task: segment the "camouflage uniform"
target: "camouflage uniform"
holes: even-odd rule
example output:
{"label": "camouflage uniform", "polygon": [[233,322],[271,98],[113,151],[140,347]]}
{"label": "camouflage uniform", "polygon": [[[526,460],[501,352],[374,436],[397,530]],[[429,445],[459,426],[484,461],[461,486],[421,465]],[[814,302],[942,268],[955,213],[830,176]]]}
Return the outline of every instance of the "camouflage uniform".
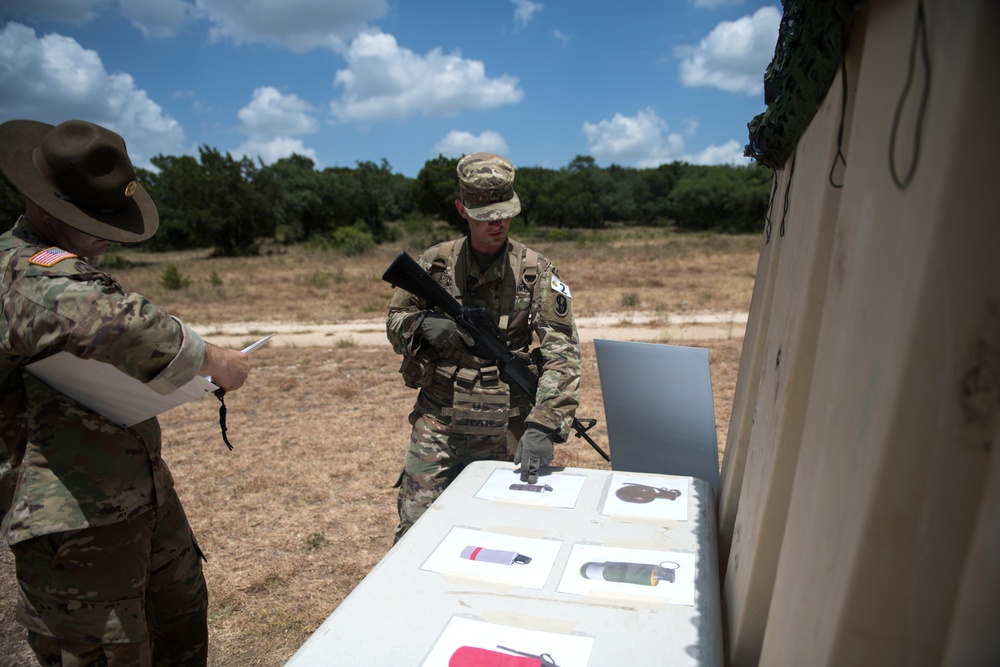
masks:
{"label": "camouflage uniform", "polygon": [[114,278],[70,254],[49,266],[31,261],[49,246],[23,217],[12,230],[0,236],[0,271],[2,275],[2,318],[0,322],[0,462],[0,533],[15,555],[19,592],[16,618],[29,631],[29,642],[43,664],[62,664],[61,660],[75,655],[73,664],[136,664],[205,665],[207,658],[207,592],[201,568],[201,555],[175,492],[171,474],[160,456],[160,430],[155,418],[123,429],[27,374],[23,366],[60,351],[109,363],[161,393],[168,393],[190,381],[203,362],[205,343],[196,333],[139,295],[127,293]]}
{"label": "camouflage uniform", "polygon": [[[466,238],[433,246],[417,261],[464,306],[483,306],[511,339],[510,349],[541,374],[534,402],[517,384],[509,386],[500,378],[494,361],[475,357],[465,349],[443,354],[420,340],[419,331],[427,303],[399,288],[388,306],[387,335],[396,352],[404,356],[401,372],[407,385],[420,390],[409,420],[413,427],[401,477],[398,501],[400,524],[395,533],[397,541],[466,465],[476,460],[508,460],[528,421],[551,432],[556,442],[565,442],[578,404],[581,367],[578,335],[572,311],[572,298],[549,259],[508,238],[506,254],[485,269],[481,268]],[[539,345],[529,354],[534,335]],[[456,393],[466,401],[456,403]]]}

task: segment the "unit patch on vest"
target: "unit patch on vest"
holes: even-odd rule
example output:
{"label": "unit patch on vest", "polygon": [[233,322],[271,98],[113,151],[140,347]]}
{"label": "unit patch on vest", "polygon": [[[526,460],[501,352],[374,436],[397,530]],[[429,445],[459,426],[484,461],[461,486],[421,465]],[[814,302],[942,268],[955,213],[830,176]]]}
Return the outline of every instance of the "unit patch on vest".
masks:
{"label": "unit patch on vest", "polygon": [[555,314],[561,317],[565,317],[568,311],[568,299],[560,293],[555,300],[555,305],[554,310]]}
{"label": "unit patch on vest", "polygon": [[554,275],[552,275],[550,285],[552,290],[556,292],[554,304],[554,314],[560,317],[565,317],[569,311],[569,300],[571,296],[570,290],[567,285],[560,280]]}
{"label": "unit patch on vest", "polygon": [[77,257],[77,255],[56,247],[51,247],[37,253],[29,259],[29,263],[46,267],[50,267],[63,260]]}

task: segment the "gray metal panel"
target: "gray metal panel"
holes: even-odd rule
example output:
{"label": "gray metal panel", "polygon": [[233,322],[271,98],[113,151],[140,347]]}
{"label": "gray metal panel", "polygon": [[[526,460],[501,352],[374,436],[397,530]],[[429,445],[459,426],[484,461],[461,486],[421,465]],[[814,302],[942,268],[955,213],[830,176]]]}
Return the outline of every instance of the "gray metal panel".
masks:
{"label": "gray metal panel", "polygon": [[719,472],[715,416],[707,349],[693,347],[594,339],[609,441],[612,469],[616,470],[692,476],[704,480],[718,493]]}

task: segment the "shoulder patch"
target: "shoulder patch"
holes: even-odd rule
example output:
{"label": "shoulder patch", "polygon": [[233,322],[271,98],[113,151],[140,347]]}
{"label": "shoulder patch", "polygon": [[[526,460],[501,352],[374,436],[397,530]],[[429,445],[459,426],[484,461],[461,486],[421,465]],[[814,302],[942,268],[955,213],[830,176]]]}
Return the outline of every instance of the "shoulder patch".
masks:
{"label": "shoulder patch", "polygon": [[554,275],[552,275],[550,284],[552,289],[553,290],[568,298],[572,297],[570,290],[567,285],[560,280]]}
{"label": "shoulder patch", "polygon": [[65,259],[76,258],[77,255],[56,247],[51,247],[37,253],[29,259],[29,263],[46,267],[50,267]]}
{"label": "shoulder patch", "polygon": [[569,311],[569,300],[563,294],[557,294],[553,310],[555,314],[561,317],[565,317]]}

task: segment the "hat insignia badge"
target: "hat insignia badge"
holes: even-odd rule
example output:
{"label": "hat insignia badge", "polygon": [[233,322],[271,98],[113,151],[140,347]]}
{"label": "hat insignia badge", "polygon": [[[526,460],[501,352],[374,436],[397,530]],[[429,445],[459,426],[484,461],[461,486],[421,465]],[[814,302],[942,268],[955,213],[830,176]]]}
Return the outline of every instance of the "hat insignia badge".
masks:
{"label": "hat insignia badge", "polygon": [[126,185],[124,193],[127,198],[131,198],[135,192],[137,188],[137,182],[133,180]]}

